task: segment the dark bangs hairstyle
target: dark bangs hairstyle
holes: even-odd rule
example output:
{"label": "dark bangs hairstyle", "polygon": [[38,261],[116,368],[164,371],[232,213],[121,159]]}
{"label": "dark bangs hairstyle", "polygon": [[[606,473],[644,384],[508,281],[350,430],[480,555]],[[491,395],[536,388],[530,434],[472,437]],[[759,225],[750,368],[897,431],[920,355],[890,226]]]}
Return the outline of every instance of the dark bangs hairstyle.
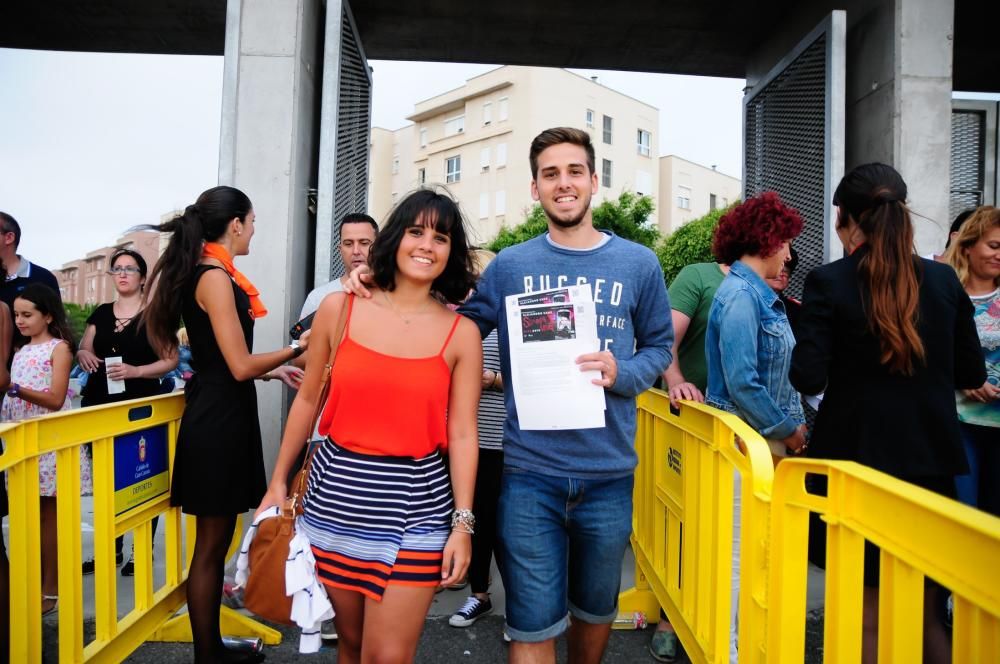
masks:
{"label": "dark bangs hairstyle", "polygon": [[922,266],[914,251],[914,231],[909,210],[905,204],[907,187],[900,174],[893,167],[879,163],[871,163],[856,167],[842,179],[835,192],[832,202],[840,208],[836,228],[846,228],[852,220],[864,234],[867,248],[858,262],[858,272],[862,286],[866,313],[870,330],[878,339],[880,347],[880,361],[890,372],[908,376],[914,374],[916,363],[925,361],[925,350],[917,327],[919,312],[919,290],[922,277]]}
{"label": "dark bangs hairstyle", "polygon": [[201,259],[204,242],[212,242],[222,238],[234,217],[244,222],[252,207],[250,199],[240,190],[227,186],[217,186],[203,192],[193,204],[186,207],[183,213],[160,225],[142,226],[136,228],[171,234],[168,245],[154,267],[147,283],[146,300],[141,321],[147,328],[147,336],[157,354],[168,354],[177,348],[178,343],[176,333],[180,325],[184,291]]}
{"label": "dark bangs hairstyle", "polygon": [[64,340],[68,343],[73,354],[76,352],[76,345],[72,331],[68,323],[65,311],[59,295],[49,287],[37,282],[30,284],[16,295],[15,299],[21,299],[32,303],[38,312],[44,316],[49,315],[52,319],[48,326],[48,331],[53,337]]}
{"label": "dark bangs hairstyle", "polygon": [[369,262],[375,284],[391,293],[396,287],[395,279],[397,268],[396,255],[402,239],[408,228],[418,225],[429,227],[450,237],[450,251],[444,271],[432,284],[432,289],[448,302],[455,304],[462,303],[476,283],[476,272],[466,233],[464,220],[456,202],[447,195],[431,189],[420,189],[408,195],[393,208],[370,250]]}
{"label": "dark bangs hairstyle", "polygon": [[792,240],[802,232],[803,221],[796,209],[784,204],[776,192],[765,192],[743,202],[721,218],[713,238],[712,253],[720,263],[730,265],[746,254],[767,258],[775,254],[784,242]]}
{"label": "dark bangs hairstyle", "polygon": [[135,251],[130,249],[120,249],[113,253],[109,262],[109,269],[114,267],[119,258],[126,256],[131,257],[136,263],[139,270],[140,276],[144,280],[147,276],[148,268],[145,260],[142,255]]}

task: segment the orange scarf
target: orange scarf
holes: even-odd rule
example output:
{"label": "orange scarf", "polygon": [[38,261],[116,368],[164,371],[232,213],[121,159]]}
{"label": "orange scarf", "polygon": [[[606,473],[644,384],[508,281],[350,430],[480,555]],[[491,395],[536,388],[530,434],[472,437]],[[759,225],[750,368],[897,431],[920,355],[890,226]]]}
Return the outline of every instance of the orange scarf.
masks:
{"label": "orange scarf", "polygon": [[246,276],[236,269],[231,256],[226,248],[221,244],[210,242],[205,242],[201,257],[215,259],[222,263],[224,268],[234,281],[249,297],[251,308],[251,314],[255,319],[266,316],[268,311],[260,298],[260,292],[250,281]]}

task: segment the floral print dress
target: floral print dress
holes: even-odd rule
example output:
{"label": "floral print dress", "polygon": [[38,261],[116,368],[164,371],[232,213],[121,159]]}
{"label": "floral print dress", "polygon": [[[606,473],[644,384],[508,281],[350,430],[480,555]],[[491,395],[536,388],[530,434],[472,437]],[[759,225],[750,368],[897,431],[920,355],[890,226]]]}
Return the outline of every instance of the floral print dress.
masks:
{"label": "floral print dress", "polygon": [[[36,390],[47,391],[51,390],[52,374],[52,354],[57,345],[64,342],[59,339],[52,339],[46,342],[24,345],[14,356],[11,369],[11,381],[23,387]],[[17,397],[6,396],[0,409],[0,421],[12,422],[47,414],[53,411]],[[56,456],[54,452],[39,456],[40,496],[56,496]],[[88,447],[81,447],[80,457],[81,493],[86,494],[92,493],[91,461]],[[72,406],[68,393],[60,410],[66,410]]]}

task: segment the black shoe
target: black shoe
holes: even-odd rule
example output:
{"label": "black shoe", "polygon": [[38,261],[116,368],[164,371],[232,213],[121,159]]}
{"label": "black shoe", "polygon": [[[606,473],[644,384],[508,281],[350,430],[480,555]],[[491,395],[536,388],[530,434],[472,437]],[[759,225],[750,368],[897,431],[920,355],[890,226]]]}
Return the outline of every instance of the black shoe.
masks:
{"label": "black shoe", "polygon": [[454,614],[449,618],[449,625],[456,627],[466,627],[470,626],[480,618],[492,612],[493,608],[490,599],[482,600],[474,595],[468,598],[463,606]]}
{"label": "black shoe", "polygon": [[[95,568],[95,563],[94,559],[90,559],[82,562],[82,575],[90,575],[94,574]],[[123,552],[116,552],[115,566],[121,565],[124,559]]]}
{"label": "black shoe", "polygon": [[124,577],[130,577],[134,576],[134,555],[130,555],[129,559],[123,566],[121,570],[121,575]]}

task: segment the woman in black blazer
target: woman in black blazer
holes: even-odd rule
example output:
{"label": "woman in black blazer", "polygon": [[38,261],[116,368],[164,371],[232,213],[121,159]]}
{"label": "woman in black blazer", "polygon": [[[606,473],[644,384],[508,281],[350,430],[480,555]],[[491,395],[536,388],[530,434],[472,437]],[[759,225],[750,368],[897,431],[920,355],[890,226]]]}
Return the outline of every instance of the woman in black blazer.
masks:
{"label": "woman in black blazer", "polygon": [[[956,389],[980,387],[987,380],[970,300],[950,266],[918,258],[913,251],[913,226],[905,203],[907,188],[897,171],[883,163],[856,167],[839,184],[832,203],[840,207],[836,230],[849,256],[811,271],[806,280],[790,374],[792,385],[805,395],[825,392],[809,445],[810,457],[852,460],[954,498],[954,476],[968,471],[960,438],[954,395]],[[866,544],[865,567],[865,621],[863,661],[875,661],[877,633],[878,555],[876,547]],[[938,593],[931,591],[925,613],[925,661],[950,661],[950,648],[933,599]],[[813,552],[822,559],[826,528],[816,519],[811,530]]]}

